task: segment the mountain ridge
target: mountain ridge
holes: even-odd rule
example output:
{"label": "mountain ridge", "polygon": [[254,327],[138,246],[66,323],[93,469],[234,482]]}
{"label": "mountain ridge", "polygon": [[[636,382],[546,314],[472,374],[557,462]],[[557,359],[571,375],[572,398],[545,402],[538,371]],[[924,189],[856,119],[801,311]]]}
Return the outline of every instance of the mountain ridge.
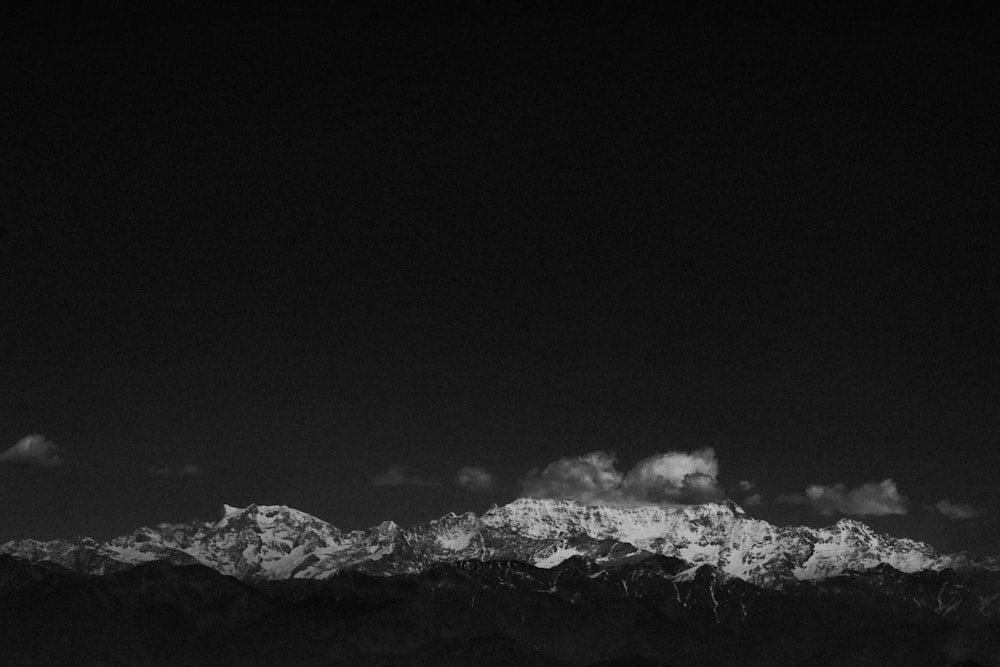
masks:
{"label": "mountain ridge", "polygon": [[[866,575],[799,582],[785,591],[762,589],[705,564],[681,578],[688,564],[673,557],[654,555],[640,561],[601,565],[576,555],[547,570],[519,561],[438,562],[420,573],[378,577],[348,569],[325,579],[290,579],[244,582],[205,566],[151,561],[99,577],[0,555],[0,635],[6,664],[300,665],[591,664],[642,656],[646,664],[687,666],[897,664],[940,666],[940,653],[960,641],[969,656],[991,648],[981,635],[995,625],[997,606],[984,606],[984,591],[994,598],[999,590],[996,572],[972,590],[955,570],[907,575],[884,565]],[[817,652],[837,658],[814,663]]]}
{"label": "mountain ridge", "polygon": [[576,555],[601,564],[656,555],[672,557],[688,563],[692,573],[699,565],[710,565],[730,576],[767,588],[781,588],[802,580],[816,580],[887,565],[902,572],[935,571],[955,567],[987,567],[993,560],[941,554],[925,543],[878,533],[859,521],[841,520],[829,527],[778,526],[750,517],[732,501],[679,507],[585,505],[569,500],[521,498],[482,513],[452,513],[408,529],[388,520],[364,530],[344,531],[312,515],[284,505],[223,506],[221,518],[216,522],[164,523],[100,542],[89,538],[43,541],[28,539],[0,544],[0,552],[32,561],[50,561],[84,574],[102,574],[145,562],[163,560],[177,565],[201,563],[224,574],[251,581],[290,578],[325,579],[345,569],[380,575],[415,573],[441,562],[517,560],[549,569]]}

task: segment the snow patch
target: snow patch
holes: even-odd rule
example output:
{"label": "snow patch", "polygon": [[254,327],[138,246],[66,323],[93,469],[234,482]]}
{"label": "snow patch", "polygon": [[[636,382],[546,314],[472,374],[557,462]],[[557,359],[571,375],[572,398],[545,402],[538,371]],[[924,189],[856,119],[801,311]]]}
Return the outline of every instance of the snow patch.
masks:
{"label": "snow patch", "polygon": [[546,569],[552,568],[573,556],[582,555],[584,553],[576,549],[563,547],[558,549],[549,556],[535,562],[535,567]]}
{"label": "snow patch", "polygon": [[473,538],[473,532],[450,535],[443,535],[435,537],[438,545],[445,549],[455,551],[460,551],[466,549],[470,544]]}

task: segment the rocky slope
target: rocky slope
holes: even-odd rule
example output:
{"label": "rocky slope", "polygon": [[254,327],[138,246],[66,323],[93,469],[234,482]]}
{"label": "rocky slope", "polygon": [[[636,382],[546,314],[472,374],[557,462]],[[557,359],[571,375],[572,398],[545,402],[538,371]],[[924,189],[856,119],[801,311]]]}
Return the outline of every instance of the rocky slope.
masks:
{"label": "rocky slope", "polygon": [[407,530],[389,521],[363,531],[345,532],[309,514],[283,506],[224,507],[221,520],[213,523],[163,524],[101,543],[90,539],[7,542],[0,551],[26,560],[52,562],[86,574],[101,574],[160,559],[174,564],[200,564],[247,581],[296,578],[323,579],[347,569],[385,576],[420,572],[439,562],[514,560],[549,569],[575,555],[599,564],[640,560],[654,554],[683,560],[688,570],[676,576],[692,576],[699,565],[711,565],[722,574],[768,588],[781,588],[802,580],[816,580],[887,565],[900,572],[938,571],[948,567],[977,565],[966,556],[943,556],[924,543],[878,534],[862,523],[844,519],[827,528],[780,527],[749,517],[734,503],[700,505],[681,508],[585,506],[572,501],[520,499],[482,514],[451,514]]}

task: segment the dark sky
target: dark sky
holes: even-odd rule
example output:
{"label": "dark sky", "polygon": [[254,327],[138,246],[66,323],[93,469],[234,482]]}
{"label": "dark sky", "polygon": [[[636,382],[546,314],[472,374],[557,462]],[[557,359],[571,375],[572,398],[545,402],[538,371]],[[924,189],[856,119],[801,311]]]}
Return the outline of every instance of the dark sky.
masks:
{"label": "dark sky", "polygon": [[[99,17],[85,11],[11,19],[3,49],[0,287],[0,451],[35,432],[60,446],[63,466],[0,465],[0,538],[119,534],[143,524],[214,517],[222,504],[285,503],[351,529],[389,518],[405,524],[514,499],[527,470],[596,450],[614,450],[623,471],[653,453],[714,447],[722,485],[739,501],[738,480],[754,480],[764,503],[752,513],[772,521],[823,525],[839,517],[776,501],[814,484],[856,486],[891,478],[910,502],[906,516],[861,517],[882,531],[924,539],[943,549],[1000,553],[1000,304],[1000,253],[989,235],[1000,216],[996,23],[945,3],[917,17],[907,8],[802,10],[799,3],[706,12],[520,3],[330,5],[314,12],[207,9],[197,3],[154,12],[130,3]],[[499,479],[495,489],[477,495],[456,487],[452,477],[464,465],[484,466]],[[393,463],[438,486],[374,486],[369,481]],[[927,506],[946,498],[986,512],[980,519],[952,520]]]}

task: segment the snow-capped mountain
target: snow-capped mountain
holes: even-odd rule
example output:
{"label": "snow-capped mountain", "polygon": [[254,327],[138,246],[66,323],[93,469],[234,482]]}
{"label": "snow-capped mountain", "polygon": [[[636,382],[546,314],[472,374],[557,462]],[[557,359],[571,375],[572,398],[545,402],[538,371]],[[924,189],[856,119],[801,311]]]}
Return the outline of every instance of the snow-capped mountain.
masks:
{"label": "snow-capped mountain", "polygon": [[224,507],[221,520],[213,523],[162,524],[100,543],[91,539],[7,542],[0,551],[32,561],[51,561],[77,571],[98,575],[147,561],[165,560],[175,564],[199,563],[248,581],[292,578],[323,579],[346,569],[385,575],[419,572],[441,562],[518,560],[548,569],[575,555],[599,563],[641,560],[655,554],[677,558],[689,564],[691,574],[701,565],[711,565],[726,575],[769,588],[887,565],[905,573],[968,565],[968,559],[941,555],[924,543],[874,533],[866,524],[846,519],[826,528],[780,527],[749,517],[732,502],[678,508],[587,506],[570,500],[520,499],[477,516],[472,513],[448,515],[407,530],[389,521],[363,531],[345,532],[313,516],[285,506]]}
{"label": "snow-capped mountain", "polygon": [[[508,505],[491,510],[481,519],[486,525],[507,527],[512,531],[539,539],[554,539],[583,534],[595,539],[628,543],[643,551],[680,558],[694,565],[711,564],[733,576],[765,586],[791,580],[824,578],[849,570],[862,570],[886,563],[901,571],[937,570],[950,564],[950,560],[922,542],[876,534],[863,523],[845,519],[828,528],[778,527],[763,521],[750,518],[734,503],[699,505],[676,509],[651,506],[628,508],[601,506],[584,506],[572,501],[520,499]],[[554,564],[570,554],[571,547],[548,562]]]}

